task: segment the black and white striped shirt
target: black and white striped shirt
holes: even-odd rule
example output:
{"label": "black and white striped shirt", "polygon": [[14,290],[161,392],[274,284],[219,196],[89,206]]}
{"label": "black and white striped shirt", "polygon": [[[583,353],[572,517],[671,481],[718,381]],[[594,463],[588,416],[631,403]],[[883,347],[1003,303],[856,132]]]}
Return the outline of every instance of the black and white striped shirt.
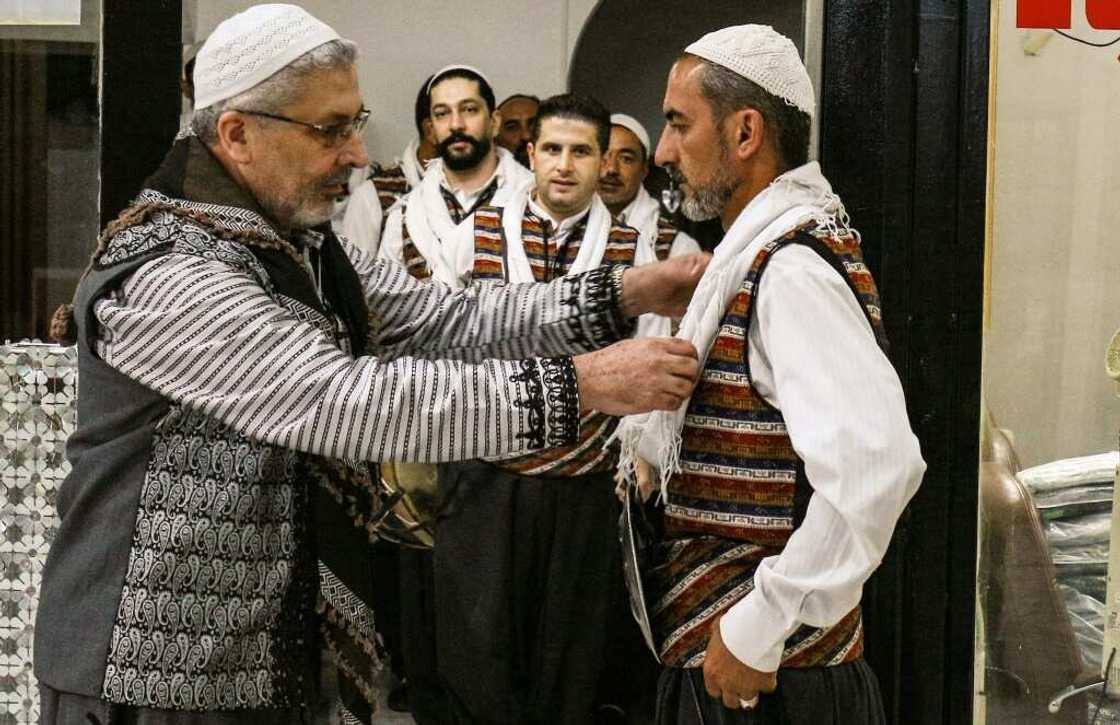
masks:
{"label": "black and white striped shirt", "polygon": [[544,285],[486,285],[456,292],[438,282],[418,283],[399,265],[374,259],[343,242],[361,281],[374,322],[372,333],[376,356],[352,357],[296,306],[283,306],[250,274],[214,260],[173,252],[142,265],[113,295],[96,302],[94,310],[101,329],[97,352],[107,364],[177,403],[200,410],[256,440],[324,456],[349,460],[404,460],[430,462],[487,457],[573,442],[578,424],[579,401],[569,355],[602,346],[626,334],[607,268]]}

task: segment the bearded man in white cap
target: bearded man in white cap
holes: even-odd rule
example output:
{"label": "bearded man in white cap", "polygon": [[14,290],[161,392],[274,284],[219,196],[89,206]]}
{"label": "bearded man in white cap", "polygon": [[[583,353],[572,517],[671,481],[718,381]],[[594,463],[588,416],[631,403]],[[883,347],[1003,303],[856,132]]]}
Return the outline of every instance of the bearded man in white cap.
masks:
{"label": "bearded man in white cap", "polygon": [[105,230],[72,306],[80,373],[79,424],[67,447],[73,470],[58,493],[61,522],[44,571],[34,650],[44,725],[80,723],[295,723],[312,721],[319,698],[320,650],[327,649],[340,673],[345,722],[368,721],[376,694],[372,686],[376,653],[365,546],[382,521],[369,463],[384,459],[435,461],[519,452],[573,442],[583,406],[620,413],[674,405],[690,388],[696,368],[690,345],[677,341],[625,341],[605,350],[580,354],[628,334],[632,316],[649,310],[666,287],[682,308],[703,261],[638,270],[606,267],[548,285],[521,285],[456,293],[443,284],[418,284],[399,266],[377,262],[333,234],[328,223],[349,171],[368,162],[359,134],[367,118],[357,84],[355,46],[297,6],[262,4],[224,21],[210,36],[196,59],[194,136],[178,141],[132,205]]}
{"label": "bearded man in white cap", "polygon": [[900,382],[887,357],[876,287],[860,254],[859,237],[816,162],[806,159],[814,98],[810,80],[792,42],[766,26],[748,25],[717,30],[689,46],[670,71],[663,106],[667,122],[655,156],[682,184],[684,213],[695,220],[719,216],[726,230],[677,334],[696,345],[703,363],[700,382],[688,401],[675,411],[627,418],[620,427],[624,469],[638,466],[640,456],[654,465],[664,500],[664,534],[651,548],[642,576],[653,645],[664,667],[660,683],[658,721],[663,724],[709,723],[876,724],[886,722],[875,677],[862,657],[861,587],[885,554],[896,521],[919,485],[925,466],[910,428]]}
{"label": "bearded man in white cap", "polygon": [[470,235],[473,211],[487,205],[504,205],[514,192],[532,183],[532,174],[517,162],[510,152],[493,142],[502,117],[495,107],[495,96],[490,82],[480,70],[467,65],[451,65],[437,71],[429,82],[430,112],[439,158],[430,164],[421,183],[390,211],[383,234],[379,256],[405,265],[417,279],[434,278],[449,285],[461,287],[469,282],[473,254]]}

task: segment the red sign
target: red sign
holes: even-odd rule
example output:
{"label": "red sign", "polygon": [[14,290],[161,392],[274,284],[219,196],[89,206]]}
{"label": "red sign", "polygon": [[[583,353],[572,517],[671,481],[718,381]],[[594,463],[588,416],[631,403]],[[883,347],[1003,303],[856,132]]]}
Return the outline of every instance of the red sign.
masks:
{"label": "red sign", "polygon": [[[1072,10],[1073,0],[1017,0],[1017,28],[1071,29],[1072,25]],[[1089,25],[1098,30],[1113,30],[1120,29],[1120,0],[1085,0],[1085,13]]]}

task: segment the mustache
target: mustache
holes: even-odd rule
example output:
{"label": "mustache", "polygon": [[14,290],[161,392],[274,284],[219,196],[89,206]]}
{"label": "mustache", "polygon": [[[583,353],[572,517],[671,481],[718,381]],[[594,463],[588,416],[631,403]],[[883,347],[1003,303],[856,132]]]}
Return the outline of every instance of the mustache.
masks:
{"label": "mustache", "polygon": [[453,132],[448,137],[438,144],[439,151],[446,153],[450,146],[455,143],[464,142],[476,147],[480,144],[480,140],[462,132]]}

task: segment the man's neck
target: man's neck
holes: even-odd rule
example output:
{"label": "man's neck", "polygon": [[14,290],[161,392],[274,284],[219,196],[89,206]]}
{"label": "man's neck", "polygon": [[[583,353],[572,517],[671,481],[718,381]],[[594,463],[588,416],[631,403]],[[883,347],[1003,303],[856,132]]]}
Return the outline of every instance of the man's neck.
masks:
{"label": "man's neck", "polygon": [[766,189],[779,174],[775,172],[763,173],[746,178],[734,189],[720,216],[722,228],[727,231],[742,211],[752,200]]}
{"label": "man's neck", "polygon": [[447,182],[453,191],[461,191],[468,194],[474,193],[484,186],[494,174],[498,164],[496,152],[493,150],[474,168],[460,171],[452,170],[445,163],[443,169]]}
{"label": "man's neck", "polygon": [[581,206],[575,211],[565,213],[556,211],[550,207],[544,198],[534,191],[532,195],[532,199],[540,209],[545,212],[553,223],[558,226],[567,219],[581,215],[591,206],[592,198],[587,199],[586,203]]}
{"label": "man's neck", "polygon": [[612,217],[618,217],[633,201],[636,196],[620,204],[612,204],[604,202],[610,212]]}

